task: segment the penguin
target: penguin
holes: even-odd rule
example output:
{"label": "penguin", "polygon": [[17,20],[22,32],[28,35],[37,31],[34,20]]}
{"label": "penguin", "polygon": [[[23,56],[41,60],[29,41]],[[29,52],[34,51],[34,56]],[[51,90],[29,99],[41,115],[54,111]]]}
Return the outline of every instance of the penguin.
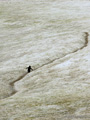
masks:
{"label": "penguin", "polygon": [[33,70],[31,67],[32,66],[30,66],[26,68],[28,73],[32,72],[30,71]]}

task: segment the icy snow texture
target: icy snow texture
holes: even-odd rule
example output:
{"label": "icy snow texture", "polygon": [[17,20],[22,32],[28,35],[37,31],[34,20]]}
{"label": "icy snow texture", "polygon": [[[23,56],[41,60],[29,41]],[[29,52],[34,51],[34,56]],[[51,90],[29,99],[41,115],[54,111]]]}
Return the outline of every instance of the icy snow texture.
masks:
{"label": "icy snow texture", "polygon": [[[85,42],[84,36],[84,32],[88,32],[90,35],[90,1],[88,0],[42,0],[3,0],[5,1],[0,0],[0,120],[62,120],[78,120],[90,120],[90,81],[89,83],[90,76],[90,41],[87,46],[80,50],[84,46]],[[13,90],[13,86],[10,85],[10,83],[16,80],[21,76],[27,72],[25,68],[31,64],[34,71],[27,75],[19,81],[15,82],[14,89],[18,92],[12,95]]]}

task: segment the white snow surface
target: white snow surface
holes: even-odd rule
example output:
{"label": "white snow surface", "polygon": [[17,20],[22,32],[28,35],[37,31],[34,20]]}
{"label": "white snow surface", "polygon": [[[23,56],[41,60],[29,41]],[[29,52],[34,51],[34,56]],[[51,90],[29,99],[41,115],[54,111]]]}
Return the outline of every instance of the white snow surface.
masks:
{"label": "white snow surface", "polygon": [[[29,0],[0,0],[0,120],[78,120],[90,120],[90,36],[89,34],[87,47],[85,45],[85,32],[89,32],[87,33],[90,34],[90,0]],[[24,76],[27,70],[26,69],[30,64],[34,70],[30,73]],[[10,83],[16,81],[13,87]],[[17,82],[16,80],[21,77]],[[13,92],[16,91],[16,93]]]}

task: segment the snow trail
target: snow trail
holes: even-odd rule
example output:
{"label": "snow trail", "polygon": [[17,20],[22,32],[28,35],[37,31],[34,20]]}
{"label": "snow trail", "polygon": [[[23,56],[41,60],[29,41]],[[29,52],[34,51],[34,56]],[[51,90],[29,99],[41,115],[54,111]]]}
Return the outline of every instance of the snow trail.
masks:
{"label": "snow trail", "polygon": [[84,38],[85,42],[83,46],[82,47],[77,49],[77,50],[74,51],[69,53],[70,54],[67,54],[64,56],[60,58],[56,58],[47,63],[43,64],[43,65],[36,68],[33,70],[36,70],[44,66],[54,62],[55,61],[59,59],[63,58],[68,55],[76,52],[83,49],[84,48],[88,45],[88,36],[89,36],[88,32],[83,32],[85,33],[85,37]]}
{"label": "snow trail", "polygon": [[[25,73],[22,75],[18,77],[19,78],[9,84],[11,85],[13,90],[10,96],[6,97],[7,98],[17,93],[19,91],[15,90],[14,85],[17,81],[19,81],[25,77],[28,73],[28,72]],[[85,39],[85,41],[84,45],[80,48],[79,48],[76,50],[68,54],[71,54],[79,51],[80,50],[81,50],[86,47],[87,47],[88,43],[88,36],[89,36],[88,32],[84,32],[85,34],[84,41]],[[34,71],[42,67],[52,63],[57,60],[62,58],[56,58],[50,61],[51,62],[46,63],[41,66],[38,67],[34,69]],[[63,59],[66,55],[62,57]]]}

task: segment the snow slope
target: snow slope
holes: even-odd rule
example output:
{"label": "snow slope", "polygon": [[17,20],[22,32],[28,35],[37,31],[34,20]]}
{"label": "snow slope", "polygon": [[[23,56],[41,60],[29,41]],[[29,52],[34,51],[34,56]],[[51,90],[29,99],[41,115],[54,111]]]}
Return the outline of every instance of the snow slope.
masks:
{"label": "snow slope", "polygon": [[[90,84],[89,80],[90,76],[90,36],[87,37],[88,41],[86,45],[85,32],[90,33],[90,0],[59,0],[61,1],[55,0],[24,0],[20,1],[14,0],[7,0],[5,1],[0,1],[0,63],[0,120],[62,120],[83,120],[90,120]],[[26,68],[30,64],[34,70],[30,74],[26,74]],[[14,83],[13,85],[9,84],[12,82]]]}

